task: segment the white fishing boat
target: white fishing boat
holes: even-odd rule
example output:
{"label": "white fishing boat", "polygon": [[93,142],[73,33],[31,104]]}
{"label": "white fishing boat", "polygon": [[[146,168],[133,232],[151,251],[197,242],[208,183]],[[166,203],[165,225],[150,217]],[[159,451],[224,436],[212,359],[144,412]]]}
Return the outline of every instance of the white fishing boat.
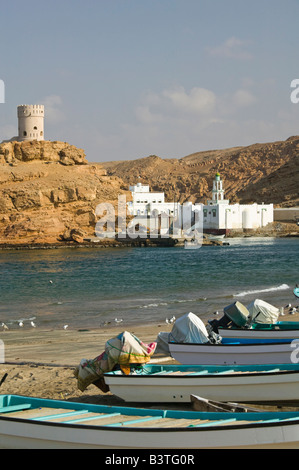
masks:
{"label": "white fishing boat", "polygon": [[290,340],[257,340],[251,341],[247,339],[236,339],[222,338],[221,344],[201,343],[178,343],[170,342],[168,345],[171,356],[181,364],[204,365],[243,365],[266,364],[292,364],[296,360],[296,347],[298,353],[298,342]]}
{"label": "white fishing boat", "polygon": [[238,301],[224,308],[224,316],[218,320],[214,319],[208,322],[208,326],[215,332],[224,338],[261,339],[294,339],[299,338],[299,322],[293,321],[278,321],[280,312],[279,309],[257,298],[246,307]]}
{"label": "white fishing boat", "polygon": [[[11,395],[1,395],[0,400],[0,448],[51,449],[117,449],[117,455],[121,457],[123,449],[134,449],[135,455],[138,455],[138,449],[174,449],[179,454],[179,449],[210,449],[291,448],[299,448],[299,412],[261,412],[235,413],[185,411],[108,406],[24,397]],[[143,454],[143,459],[147,458],[147,453]]]}
{"label": "white fishing boat", "polygon": [[150,364],[141,366],[132,367],[128,376],[120,370],[104,374],[105,381],[112,393],[128,402],[139,402],[148,403],[152,402],[161,403],[173,402],[178,403],[186,403],[190,401],[190,395],[195,394],[212,400],[225,401],[232,401],[242,403],[271,404],[299,404],[299,364],[236,366],[219,366],[161,365]]}

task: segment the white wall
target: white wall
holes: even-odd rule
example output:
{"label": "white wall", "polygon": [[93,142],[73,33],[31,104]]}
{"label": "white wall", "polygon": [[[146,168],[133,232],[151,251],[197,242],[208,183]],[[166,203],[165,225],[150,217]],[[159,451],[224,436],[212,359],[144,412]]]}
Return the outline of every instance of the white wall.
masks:
{"label": "white wall", "polygon": [[214,205],[204,205],[204,229],[256,229],[265,226],[269,223],[273,222],[273,204],[264,205],[262,204],[241,205],[237,204],[218,204]]}
{"label": "white wall", "polygon": [[18,119],[18,137],[19,141],[36,140],[44,140],[44,105],[22,105],[17,107]]}

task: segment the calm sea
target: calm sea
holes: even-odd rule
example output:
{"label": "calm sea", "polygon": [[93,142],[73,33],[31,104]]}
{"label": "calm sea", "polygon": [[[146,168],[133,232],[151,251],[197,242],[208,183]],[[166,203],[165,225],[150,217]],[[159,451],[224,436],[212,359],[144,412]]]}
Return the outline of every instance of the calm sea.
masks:
{"label": "calm sea", "polygon": [[220,247],[205,247],[195,250],[186,250],[182,248],[65,249],[37,250],[20,251],[12,250],[0,252],[0,322],[5,322],[11,329],[18,328],[18,320],[24,320],[24,329],[31,328],[29,320],[33,319],[38,328],[62,328],[66,323],[71,328],[100,328],[105,322],[115,326],[115,318],[123,320],[121,329],[129,329],[132,324],[165,322],[166,318],[181,316],[189,312],[197,314],[204,320],[211,318],[216,310],[221,316],[224,307],[237,300],[247,305],[257,297],[279,307],[289,304],[298,305],[291,289],[299,282],[298,260],[299,256],[299,239],[246,238],[228,240],[231,245]]}

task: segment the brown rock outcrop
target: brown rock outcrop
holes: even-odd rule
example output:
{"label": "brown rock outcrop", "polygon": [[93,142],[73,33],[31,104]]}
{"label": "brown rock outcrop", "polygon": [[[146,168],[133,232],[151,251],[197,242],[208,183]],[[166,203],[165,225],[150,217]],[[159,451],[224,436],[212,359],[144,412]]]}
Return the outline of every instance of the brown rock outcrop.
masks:
{"label": "brown rock outcrop", "polygon": [[117,177],[108,177],[105,170],[98,164],[89,164],[85,157],[84,151],[66,143],[60,142],[8,142],[0,145],[0,244],[55,244],[69,241],[81,243],[85,236],[94,236],[96,220],[95,209],[100,202],[109,202],[113,204],[117,213],[118,195],[125,193],[122,180]]}
{"label": "brown rock outcrop", "polygon": [[47,141],[25,141],[23,142],[13,141],[0,144],[0,163],[5,164],[3,163],[15,164],[19,162],[27,162],[36,160],[41,161],[54,162],[58,162],[64,165],[87,164],[87,162],[84,150],[78,148],[65,142],[53,141],[55,142]]}
{"label": "brown rock outcrop", "polygon": [[249,203],[256,202],[274,203],[279,206],[292,206],[299,205],[299,136],[295,136],[283,141],[261,144],[254,144],[247,147],[236,147],[228,149],[200,152],[178,159],[162,159],[156,156],[152,156],[131,161],[117,162],[106,162],[102,164],[109,175],[119,176],[128,184],[133,184],[139,181],[150,185],[152,190],[164,191],[168,201],[176,200],[182,203],[188,200],[195,202],[206,202],[211,196],[212,181],[216,172],[219,171],[224,181],[225,195],[233,202]]}

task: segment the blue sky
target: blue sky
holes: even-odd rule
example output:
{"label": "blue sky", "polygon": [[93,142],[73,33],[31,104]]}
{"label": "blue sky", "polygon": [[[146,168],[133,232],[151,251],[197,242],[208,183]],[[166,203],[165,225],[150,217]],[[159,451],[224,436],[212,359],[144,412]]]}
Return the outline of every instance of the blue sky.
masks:
{"label": "blue sky", "polygon": [[34,0],[5,2],[0,0],[0,78],[5,82],[5,103],[0,103],[0,141],[17,134],[16,106],[20,104],[45,104],[45,138],[49,140],[63,140],[85,149],[88,160],[92,162],[141,158],[153,154],[166,158],[179,158],[198,151],[280,140],[299,134],[299,105],[291,102],[291,81],[299,77],[299,27],[299,0],[167,0]]}

